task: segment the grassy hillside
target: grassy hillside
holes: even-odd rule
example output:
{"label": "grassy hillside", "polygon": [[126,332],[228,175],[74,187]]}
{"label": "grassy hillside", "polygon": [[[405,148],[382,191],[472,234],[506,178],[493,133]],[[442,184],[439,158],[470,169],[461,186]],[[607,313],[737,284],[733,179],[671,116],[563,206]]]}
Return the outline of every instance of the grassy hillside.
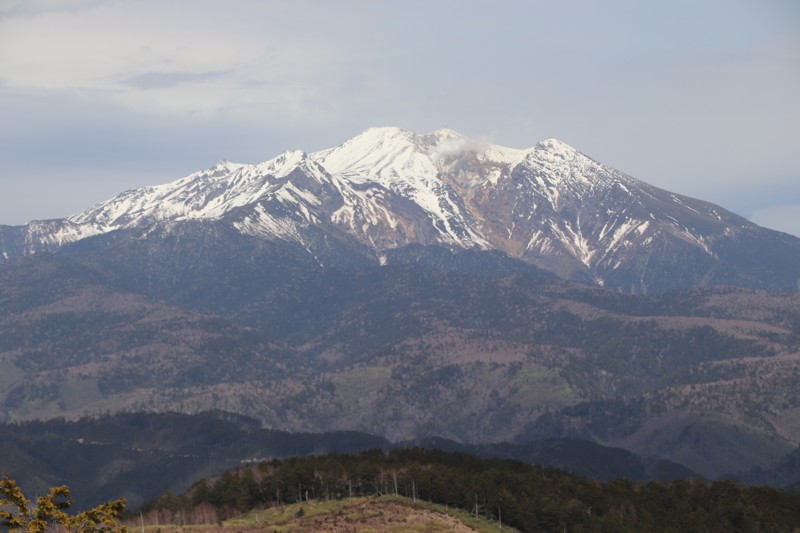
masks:
{"label": "grassy hillside", "polygon": [[[496,520],[490,520],[472,515],[462,510],[428,502],[397,496],[388,495],[335,500],[317,500],[253,510],[242,515],[216,524],[202,524],[177,526],[161,525],[146,525],[145,531],[209,533],[231,531],[243,533],[249,532],[304,533],[315,533],[323,531],[332,533],[359,532],[412,533],[426,532],[483,533],[514,532],[518,530]],[[132,530],[139,530],[142,522],[134,518],[128,521],[127,526]]]}

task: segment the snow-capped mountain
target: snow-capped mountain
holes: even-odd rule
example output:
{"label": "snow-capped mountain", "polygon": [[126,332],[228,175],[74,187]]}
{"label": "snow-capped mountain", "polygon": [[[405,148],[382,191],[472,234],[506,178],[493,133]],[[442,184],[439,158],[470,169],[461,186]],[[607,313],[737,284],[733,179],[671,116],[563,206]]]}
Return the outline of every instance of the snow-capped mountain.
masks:
{"label": "snow-capped mountain", "polygon": [[33,223],[18,227],[0,227],[0,252],[5,258],[50,250],[90,237],[121,230],[200,220],[225,223],[243,234],[295,243],[315,254],[306,238],[311,229],[354,243],[376,258],[382,258],[388,250],[410,244],[498,250],[563,276],[638,292],[696,285],[725,283],[779,290],[797,290],[800,277],[800,239],[761,228],[717,206],[659,189],[600,163],[560,141],[551,138],[526,149],[514,149],[473,140],[445,128],[423,135],[392,127],[370,129],[336,147],[309,154],[290,150],[269,161],[253,165],[224,162],[169,183],[128,191],[66,219]]}

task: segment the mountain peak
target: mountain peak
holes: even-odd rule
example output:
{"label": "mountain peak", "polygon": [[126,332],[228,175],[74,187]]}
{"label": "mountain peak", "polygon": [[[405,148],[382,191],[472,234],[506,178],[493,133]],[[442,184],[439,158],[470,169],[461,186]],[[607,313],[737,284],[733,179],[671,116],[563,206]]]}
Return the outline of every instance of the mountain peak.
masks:
{"label": "mountain peak", "polygon": [[542,150],[546,150],[553,153],[565,155],[569,155],[571,157],[578,153],[578,150],[564,142],[556,138],[547,138],[536,144],[535,149]]}
{"label": "mountain peak", "polygon": [[445,127],[444,128],[440,128],[434,131],[429,135],[439,140],[451,139],[458,138],[464,138],[465,136],[458,132],[449,128]]}
{"label": "mountain peak", "polygon": [[267,161],[258,166],[260,171],[271,174],[278,178],[286,176],[298,167],[303,168],[308,165],[308,156],[303,150],[286,150],[277,157]]}
{"label": "mountain peak", "polygon": [[345,142],[362,142],[369,141],[374,142],[401,141],[413,139],[415,135],[413,132],[397,127],[391,126],[386,126],[382,127],[371,127]]}
{"label": "mountain peak", "polygon": [[398,172],[400,168],[407,170],[413,168],[419,171],[426,165],[436,173],[426,155],[420,150],[418,136],[412,132],[396,127],[379,127],[366,130],[336,147],[310,154],[311,159],[323,166],[331,175],[340,174],[361,181],[364,177],[374,178],[386,170]]}
{"label": "mountain peak", "polygon": [[207,172],[212,175],[218,175],[222,173],[228,173],[233,171],[246,165],[235,163],[223,158],[210,168],[209,168]]}

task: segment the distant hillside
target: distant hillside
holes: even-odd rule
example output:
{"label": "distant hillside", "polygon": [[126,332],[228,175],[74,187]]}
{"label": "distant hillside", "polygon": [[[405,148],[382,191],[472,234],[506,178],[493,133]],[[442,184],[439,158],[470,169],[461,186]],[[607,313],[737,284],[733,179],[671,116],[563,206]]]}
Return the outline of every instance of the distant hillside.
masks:
{"label": "distant hillside", "polygon": [[216,474],[244,463],[279,457],[354,451],[390,447],[384,438],[354,432],[335,432],[324,434],[298,434],[262,429],[255,420],[226,413],[204,413],[196,415],[166,414],[128,414],[69,422],[58,420],[0,425],[0,468],[18,481],[26,493],[37,494],[54,485],[68,484],[72,489],[74,499],[82,506],[88,507],[115,497],[124,497],[134,506],[167,491],[182,492],[192,483],[203,477]]}
{"label": "distant hillside", "polygon": [[681,463],[707,477],[769,464],[795,448],[800,432],[800,328],[800,301],[796,297],[722,286],[639,297],[554,279],[550,274],[496,252],[460,251],[417,246],[393,251],[383,265],[368,262],[338,267],[320,267],[280,246],[261,244],[232,232],[205,231],[202,246],[182,232],[198,229],[175,228],[166,235],[110,245],[86,254],[43,254],[0,264],[0,418],[15,420],[133,411],[193,413],[216,408],[257,418],[266,426],[294,432],[358,431],[403,440],[438,435],[457,441],[475,443],[575,437]]}
{"label": "distant hillside", "polygon": [[228,413],[215,412],[194,415],[172,414],[125,414],[68,422],[61,420],[0,425],[0,471],[6,471],[19,482],[27,493],[39,493],[54,485],[69,484],[77,502],[88,507],[114,497],[125,496],[133,506],[167,491],[182,492],[200,478],[217,474],[236,466],[276,458],[340,452],[417,447],[460,451],[488,457],[503,457],[562,468],[578,474],[601,479],[627,478],[632,480],[671,479],[698,476],[684,467],[665,461],[645,460],[627,451],[569,439],[551,439],[539,442],[485,446],[468,446],[438,438],[393,444],[381,437],[355,432],[335,432],[319,434],[299,433],[295,434],[261,428],[255,420]]}

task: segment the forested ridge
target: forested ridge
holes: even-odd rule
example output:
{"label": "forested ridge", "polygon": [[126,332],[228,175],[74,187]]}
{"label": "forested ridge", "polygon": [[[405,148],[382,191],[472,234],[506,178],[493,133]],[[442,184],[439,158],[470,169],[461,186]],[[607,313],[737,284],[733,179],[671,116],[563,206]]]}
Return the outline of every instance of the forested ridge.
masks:
{"label": "forested ridge", "polygon": [[459,508],[526,531],[703,532],[800,532],[800,492],[764,487],[747,487],[731,481],[678,480],[671,482],[598,481],[550,468],[505,459],[483,459],[467,454],[415,448],[389,451],[373,450],[356,454],[335,454],[261,462],[200,481],[182,495],[166,494],[142,508],[148,521],[163,524],[215,523],[255,509],[305,501],[379,495],[397,495]]}
{"label": "forested ridge", "polygon": [[800,432],[800,301],[794,296],[720,287],[635,296],[548,278],[503,255],[416,246],[394,251],[383,265],[321,266],[273,243],[261,246],[217,228],[183,226],[179,232],[80,253],[44,254],[0,266],[0,421],[48,420],[130,412],[191,414],[217,408],[256,418],[261,426],[292,432],[361,431],[396,442],[438,436],[473,445],[570,437],[621,447],[643,457],[675,461],[711,479],[757,467],[765,470],[798,447]]}

